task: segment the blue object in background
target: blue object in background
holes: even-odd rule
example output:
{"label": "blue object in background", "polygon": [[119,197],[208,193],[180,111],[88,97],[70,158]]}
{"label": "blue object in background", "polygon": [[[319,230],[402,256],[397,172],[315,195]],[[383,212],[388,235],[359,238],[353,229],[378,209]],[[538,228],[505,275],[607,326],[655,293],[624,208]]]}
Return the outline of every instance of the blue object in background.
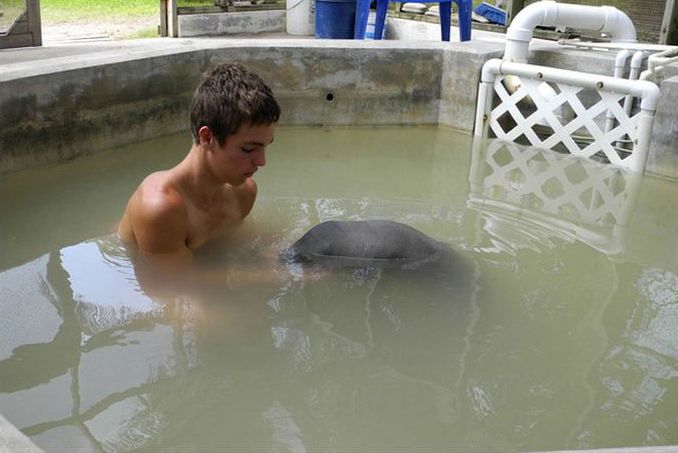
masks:
{"label": "blue object in background", "polygon": [[487,3],[483,2],[477,7],[472,11],[477,14],[487,19],[492,23],[503,25],[506,25],[507,17],[507,13],[503,10]]}
{"label": "blue object in background", "polygon": [[[365,30],[364,39],[369,40],[374,40],[375,36],[374,32],[375,30],[376,16],[376,12],[370,10],[368,17],[367,25]],[[382,32],[379,39],[383,39],[384,35],[384,31],[382,28]]]}
{"label": "blue object in background", "polygon": [[353,39],[354,35],[354,26],[356,14],[356,0],[316,0],[315,21],[315,37],[323,39]]}
{"label": "blue object in background", "polygon": [[[451,13],[451,5],[452,1],[456,3],[458,7],[460,38],[461,41],[469,41],[471,38],[471,24],[472,0],[418,0],[418,2],[429,3],[439,3],[439,12],[442,41],[450,41]],[[371,0],[357,0],[357,5],[355,23],[355,31],[354,35],[355,39],[364,39]],[[375,31],[374,30],[375,39],[380,39],[383,33],[388,3],[390,1],[403,1],[401,0],[376,0],[377,4]]]}

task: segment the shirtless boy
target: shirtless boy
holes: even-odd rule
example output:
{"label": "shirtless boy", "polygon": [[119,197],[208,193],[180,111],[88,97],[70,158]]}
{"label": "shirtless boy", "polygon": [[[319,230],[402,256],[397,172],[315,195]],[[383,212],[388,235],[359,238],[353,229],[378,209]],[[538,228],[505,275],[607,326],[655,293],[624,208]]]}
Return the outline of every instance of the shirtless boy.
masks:
{"label": "shirtless boy", "polygon": [[190,122],[193,144],[184,160],[171,169],[153,173],[146,177],[130,198],[118,228],[118,234],[127,244],[135,244],[143,255],[164,263],[181,264],[191,261],[193,251],[212,239],[235,230],[252,209],[257,193],[257,187],[252,175],[266,163],[265,148],[273,141],[280,110],[271,90],[257,75],[237,64],[221,64],[205,75],[193,96],[190,112]]}

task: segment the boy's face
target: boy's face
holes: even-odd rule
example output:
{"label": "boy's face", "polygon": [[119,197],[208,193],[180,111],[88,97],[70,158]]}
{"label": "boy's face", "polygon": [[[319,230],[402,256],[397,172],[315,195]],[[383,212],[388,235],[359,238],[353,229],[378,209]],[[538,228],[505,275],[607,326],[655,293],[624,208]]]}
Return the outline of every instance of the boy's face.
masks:
{"label": "boy's face", "polygon": [[250,177],[261,167],[265,165],[266,161],[265,155],[266,147],[273,142],[277,123],[262,125],[254,125],[246,124],[241,126],[237,132],[227,137],[223,145],[219,145],[218,140],[214,137],[209,152],[209,160],[211,169],[219,179],[234,186],[238,186],[244,183],[246,179]]}

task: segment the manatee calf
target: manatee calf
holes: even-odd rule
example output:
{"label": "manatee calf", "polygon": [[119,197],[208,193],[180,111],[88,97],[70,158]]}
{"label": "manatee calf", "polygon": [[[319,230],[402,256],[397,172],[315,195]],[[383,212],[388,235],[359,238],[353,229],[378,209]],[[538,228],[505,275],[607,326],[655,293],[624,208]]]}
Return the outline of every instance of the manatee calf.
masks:
{"label": "manatee calf", "polygon": [[386,220],[370,220],[366,221],[326,221],[312,228],[290,247],[284,255],[289,261],[343,267],[366,267],[370,266],[392,268],[416,268],[439,261],[442,257],[449,257],[453,252],[448,246],[405,224]]}

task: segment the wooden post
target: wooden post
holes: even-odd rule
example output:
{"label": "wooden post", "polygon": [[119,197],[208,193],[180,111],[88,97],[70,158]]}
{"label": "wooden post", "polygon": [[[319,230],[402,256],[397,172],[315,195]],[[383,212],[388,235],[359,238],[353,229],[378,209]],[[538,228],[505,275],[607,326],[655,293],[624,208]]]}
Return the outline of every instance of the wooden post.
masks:
{"label": "wooden post", "polygon": [[159,26],[158,31],[159,36],[164,37],[168,36],[168,9],[167,0],[160,0],[159,3],[160,22]]}
{"label": "wooden post", "polygon": [[678,44],[678,6],[676,0],[666,0],[665,9],[659,37],[659,44],[672,45]]}
{"label": "wooden post", "polygon": [[24,4],[25,8],[17,18],[9,29],[4,35],[0,36],[0,49],[5,48],[40,46],[42,45],[42,39],[40,15],[39,0],[25,0]]}
{"label": "wooden post", "polygon": [[29,33],[31,33],[32,37],[32,46],[41,46],[42,44],[41,22],[40,9],[40,4],[39,0],[27,0],[26,4],[27,8],[27,16]]}
{"label": "wooden post", "polygon": [[523,9],[524,5],[524,0],[507,0],[507,21],[506,26],[508,27],[511,23],[516,15]]}
{"label": "wooden post", "polygon": [[167,0],[167,32],[168,36],[173,37],[178,37],[178,25],[177,2],[179,0]]}

